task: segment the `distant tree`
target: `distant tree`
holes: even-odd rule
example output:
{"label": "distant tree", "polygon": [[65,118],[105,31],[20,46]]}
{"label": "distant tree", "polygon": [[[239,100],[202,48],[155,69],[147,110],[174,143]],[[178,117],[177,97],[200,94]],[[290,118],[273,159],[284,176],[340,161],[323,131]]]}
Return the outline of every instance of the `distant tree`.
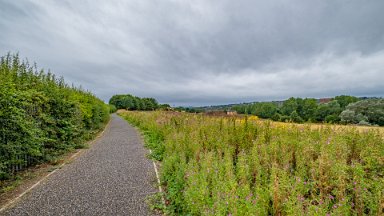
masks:
{"label": "distant tree", "polygon": [[159,109],[166,110],[170,109],[172,107],[168,104],[160,104],[158,107]]}
{"label": "distant tree", "polygon": [[153,98],[143,98],[142,100],[144,105],[145,105],[146,110],[154,110],[158,108],[158,106],[159,106],[157,101]]}
{"label": "distant tree", "polygon": [[326,122],[335,123],[339,121],[340,120],[339,116],[342,111],[340,105],[337,100],[333,100],[327,103],[318,105],[318,106],[314,114],[314,117],[316,121],[321,122],[325,121]]}
{"label": "distant tree", "polygon": [[298,106],[297,102],[295,98],[292,97],[287,100],[285,101],[284,102],[280,110],[282,111],[280,112],[284,115],[290,116],[292,112],[297,110]]}
{"label": "distant tree", "polygon": [[251,114],[253,114],[258,116],[262,118],[271,118],[277,113],[278,109],[277,105],[271,102],[262,102],[258,103],[255,103],[250,109]]}
{"label": "distant tree", "polygon": [[333,99],[336,100],[337,100],[340,105],[340,106],[343,110],[348,104],[357,102],[359,99],[357,97],[345,95],[339,95],[341,96],[337,96]]}
{"label": "distant tree", "polygon": [[238,112],[240,114],[244,114],[245,112],[245,106],[237,105],[239,106],[234,106],[233,109],[234,110]]}
{"label": "distant tree", "polygon": [[324,122],[331,123],[335,123],[340,122],[340,118],[339,115],[333,114],[331,115],[327,115],[324,120],[326,121]]}
{"label": "distant tree", "polygon": [[280,119],[279,120],[283,122],[287,122],[291,120],[291,117],[286,115],[280,115]]}
{"label": "distant tree", "polygon": [[310,98],[305,98],[302,102],[298,102],[298,108],[302,108],[298,110],[300,117],[305,121],[314,120],[315,118],[315,113],[318,107],[318,104],[316,99]]}
{"label": "distant tree", "polygon": [[377,125],[384,126],[384,99],[369,99],[365,100],[362,100],[355,103],[353,103],[349,104],[346,108],[340,115],[341,121],[344,123],[357,123],[366,124],[366,121],[367,123]]}
{"label": "distant tree", "polygon": [[129,110],[132,110],[134,107],[134,97],[131,95],[125,95],[122,97],[121,98],[123,106],[122,108]]}
{"label": "distant tree", "polygon": [[114,105],[117,109],[124,109],[125,107],[123,101],[124,95],[114,95],[114,97],[113,95],[109,101],[109,105],[110,104]]}
{"label": "distant tree", "polygon": [[273,121],[280,121],[281,119],[281,118],[280,114],[276,112],[271,118]]}
{"label": "distant tree", "polygon": [[299,115],[296,110],[292,112],[290,116],[290,120],[294,122],[301,123],[303,122],[303,120]]}
{"label": "distant tree", "polygon": [[159,105],[157,101],[153,98],[142,98],[138,97],[128,94],[124,95],[113,95],[109,101],[109,104],[114,105],[117,109],[138,110],[154,110],[158,109]]}
{"label": "distant tree", "polygon": [[356,113],[355,111],[351,110],[344,110],[340,115],[340,116],[342,123],[353,124],[357,124],[361,122],[365,124],[365,122],[368,122],[368,117],[365,116],[361,113]]}
{"label": "distant tree", "polygon": [[244,104],[240,104],[242,105],[237,105],[232,107],[233,110],[240,114],[251,114],[253,109],[252,106],[253,105]]}

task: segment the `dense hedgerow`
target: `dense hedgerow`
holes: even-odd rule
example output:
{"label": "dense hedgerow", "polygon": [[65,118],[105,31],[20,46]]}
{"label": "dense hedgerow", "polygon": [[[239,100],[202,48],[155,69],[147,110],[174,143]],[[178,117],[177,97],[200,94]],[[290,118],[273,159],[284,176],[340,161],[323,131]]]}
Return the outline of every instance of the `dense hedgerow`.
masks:
{"label": "dense hedgerow", "polygon": [[384,215],[384,143],[382,134],[373,130],[359,131],[353,127],[297,125],[258,120],[253,117],[213,117],[183,113],[161,112],[126,112],[121,115],[144,131],[147,136],[151,138],[149,147],[158,151],[153,151],[154,157],[162,160],[161,171],[161,180],[164,187],[168,213],[178,215],[379,215]]}
{"label": "dense hedgerow", "polygon": [[33,158],[35,163],[54,159],[57,156],[73,148],[81,147],[83,141],[91,138],[92,134],[102,127],[106,123],[109,118],[109,108],[104,102],[97,98],[89,92],[73,87],[68,86],[62,78],[56,78],[52,73],[46,73],[42,70],[38,71],[35,65],[31,65],[26,61],[21,62],[18,56],[9,54],[1,58],[0,67],[0,180],[9,177],[11,173],[10,166],[19,164],[26,165],[26,158]]}

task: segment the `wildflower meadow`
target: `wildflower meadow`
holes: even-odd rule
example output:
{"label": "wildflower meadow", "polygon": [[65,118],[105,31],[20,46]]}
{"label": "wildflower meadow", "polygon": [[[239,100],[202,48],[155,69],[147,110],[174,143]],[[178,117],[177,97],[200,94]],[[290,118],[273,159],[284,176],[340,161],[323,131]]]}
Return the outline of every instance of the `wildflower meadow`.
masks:
{"label": "wildflower meadow", "polygon": [[147,145],[152,151],[151,157],[161,162],[161,185],[165,191],[165,213],[177,215],[380,215],[384,214],[384,145],[383,136],[378,130],[372,129],[359,130],[355,127],[338,127],[330,125],[322,125],[315,127],[309,124],[284,124],[261,120],[254,116],[229,117],[225,116],[212,116],[175,112],[140,112],[124,111],[119,114],[143,131]]}

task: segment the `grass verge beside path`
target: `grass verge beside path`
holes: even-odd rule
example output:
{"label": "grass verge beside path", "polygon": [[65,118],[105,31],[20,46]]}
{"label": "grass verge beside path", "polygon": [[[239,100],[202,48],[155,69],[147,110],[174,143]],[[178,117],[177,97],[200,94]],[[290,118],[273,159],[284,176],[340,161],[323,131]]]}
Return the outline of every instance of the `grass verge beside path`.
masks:
{"label": "grass verge beside path", "polygon": [[268,121],[261,121],[248,117],[215,117],[173,112],[119,112],[122,116],[145,133],[146,144],[153,152],[151,157],[161,161],[160,177],[166,201],[165,212],[171,215],[380,215],[384,214],[384,142],[382,134],[377,130],[360,130],[355,127],[335,127],[327,125],[316,127],[310,125],[278,124]]}

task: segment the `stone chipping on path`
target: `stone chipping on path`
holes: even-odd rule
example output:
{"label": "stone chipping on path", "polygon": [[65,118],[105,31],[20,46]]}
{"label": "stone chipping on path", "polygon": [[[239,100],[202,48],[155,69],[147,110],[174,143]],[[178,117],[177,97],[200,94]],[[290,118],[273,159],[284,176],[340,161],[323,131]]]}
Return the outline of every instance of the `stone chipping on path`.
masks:
{"label": "stone chipping on path", "polygon": [[66,165],[55,173],[50,176],[30,192],[23,197],[1,215],[79,215],[151,215],[148,205],[145,201],[147,196],[158,192],[156,188],[156,177],[152,161],[147,158],[148,151],[143,146],[142,141],[135,128],[131,126],[124,120],[117,115],[113,114],[109,125],[102,136],[87,150],[72,162]]}

